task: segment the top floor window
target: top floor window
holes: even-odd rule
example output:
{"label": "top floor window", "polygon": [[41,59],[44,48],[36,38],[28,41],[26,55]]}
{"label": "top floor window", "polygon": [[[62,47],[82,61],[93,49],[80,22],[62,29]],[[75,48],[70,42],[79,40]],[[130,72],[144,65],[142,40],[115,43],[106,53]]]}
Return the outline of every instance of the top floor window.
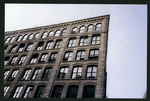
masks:
{"label": "top floor window", "polygon": [[83,33],[85,29],[85,27],[83,26],[81,27],[80,28],[79,33]]}
{"label": "top floor window", "polygon": [[71,34],[77,33],[77,27],[74,27],[72,30]]}
{"label": "top floor window", "polygon": [[101,30],[101,25],[103,25],[99,23],[99,24],[96,25],[96,31],[99,30]]}
{"label": "top floor window", "polygon": [[65,35],[67,30],[68,29],[64,29],[61,34],[61,35]]}
{"label": "top floor window", "polygon": [[36,39],[37,39],[40,33],[39,32],[35,34],[34,37]]}
{"label": "top floor window", "polygon": [[25,35],[22,40],[23,41],[25,41],[27,39],[28,35]]}
{"label": "top floor window", "polygon": [[89,25],[87,31],[88,32],[94,31],[93,30],[93,25]]}
{"label": "top floor window", "polygon": [[32,34],[34,33],[30,34],[28,39],[31,40],[29,39],[33,39],[34,35]]}
{"label": "top floor window", "polygon": [[48,37],[52,37],[54,32],[52,31],[50,31]]}
{"label": "top floor window", "polygon": [[55,36],[59,36],[60,32],[60,30],[58,30],[55,32]]}
{"label": "top floor window", "polygon": [[17,41],[21,41],[21,40],[23,36],[21,34],[19,37],[18,35]]}
{"label": "top floor window", "polygon": [[47,36],[47,31],[43,33],[41,38],[46,38]]}
{"label": "top floor window", "polygon": [[10,37],[8,37],[5,42],[6,43],[8,43],[10,41]]}
{"label": "top floor window", "polygon": [[13,36],[10,41],[11,42],[13,42],[15,38],[15,36]]}

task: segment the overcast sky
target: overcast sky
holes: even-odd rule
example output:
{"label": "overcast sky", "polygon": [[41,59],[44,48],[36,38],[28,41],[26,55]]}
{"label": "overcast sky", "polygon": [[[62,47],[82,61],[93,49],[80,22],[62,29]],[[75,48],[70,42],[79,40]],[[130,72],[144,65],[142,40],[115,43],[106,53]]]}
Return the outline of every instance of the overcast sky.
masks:
{"label": "overcast sky", "polygon": [[66,22],[83,19],[93,17],[110,14],[109,32],[108,39],[107,65],[107,94],[108,98],[142,98],[147,88],[147,5],[118,5],[108,4],[110,5],[94,4],[5,4],[5,31],[11,31],[23,29],[30,28],[37,26],[42,26],[60,23]]}

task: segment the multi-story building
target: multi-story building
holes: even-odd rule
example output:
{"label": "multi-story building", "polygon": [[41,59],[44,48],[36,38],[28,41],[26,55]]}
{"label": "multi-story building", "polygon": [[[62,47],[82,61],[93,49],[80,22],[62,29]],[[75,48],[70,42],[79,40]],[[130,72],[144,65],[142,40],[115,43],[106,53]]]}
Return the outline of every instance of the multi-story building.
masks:
{"label": "multi-story building", "polygon": [[104,15],[106,16],[101,16],[63,23],[45,26],[26,29],[14,31],[5,32],[5,36],[4,69],[4,96],[7,98],[69,98],[106,98],[106,61],[107,47],[108,33],[109,19],[109,15]]}

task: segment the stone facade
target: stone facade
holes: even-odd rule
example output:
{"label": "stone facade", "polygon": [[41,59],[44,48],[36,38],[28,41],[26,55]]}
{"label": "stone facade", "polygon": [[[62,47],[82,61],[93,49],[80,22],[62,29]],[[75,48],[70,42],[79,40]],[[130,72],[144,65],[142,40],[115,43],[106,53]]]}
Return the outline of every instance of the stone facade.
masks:
{"label": "stone facade", "polygon": [[[38,86],[42,85],[46,86],[41,96],[43,98],[51,98],[52,93],[55,85],[62,85],[63,87],[61,95],[61,98],[66,98],[67,93],[68,89],[68,86],[73,85],[77,85],[78,87],[78,91],[76,99],[77,98],[82,98],[84,86],[89,85],[94,85],[95,89],[94,96],[94,98],[106,98],[106,75],[107,77],[106,68],[107,45],[108,36],[109,16],[110,15],[104,15],[106,16],[102,16],[84,19],[75,21],[57,24],[46,26],[26,29],[20,30],[15,31],[5,32],[5,48],[4,56],[10,58],[3,60],[7,63],[4,66],[5,73],[6,77],[4,80],[4,87],[9,86],[8,90],[4,91],[5,92],[6,92],[5,98],[9,98],[13,97],[16,90],[16,87],[21,86],[23,87],[20,93],[19,91],[18,94],[17,98],[21,98],[23,97],[28,86],[30,85],[34,86],[31,95],[30,93],[30,98],[34,98],[36,91]],[[92,65],[96,65],[97,66],[96,77],[94,78],[88,78],[86,77],[87,73],[87,67]],[[81,77],[79,78],[70,78],[72,77],[73,67],[75,66],[81,66],[82,68]],[[58,78],[58,74],[60,73],[60,68],[65,66],[69,67],[68,68],[67,76],[64,78]],[[98,49],[99,51],[98,58],[94,59],[89,59],[89,54],[91,49]],[[44,72],[44,71],[47,67],[51,67],[51,72],[49,76],[49,79],[41,79]],[[76,60],[76,55],[79,50],[83,50],[85,51],[85,55],[83,60]],[[66,51],[72,51],[73,53],[70,61],[63,61],[64,56]],[[96,44],[91,44],[93,35],[98,35],[96,34],[100,35],[100,43]],[[36,68],[40,68],[41,70],[38,79],[35,80],[31,79],[33,75]],[[87,44],[85,45],[79,46],[81,36],[87,36]],[[68,47],[68,43],[70,38],[76,38],[75,46],[72,47]],[[29,76],[25,81],[25,79],[21,79],[23,76],[26,69],[31,69]],[[56,52],[58,53],[55,61],[49,61],[52,52]],[[13,70],[15,70],[17,69],[19,70],[17,74],[13,80],[9,80],[12,74]],[[21,35],[23,36],[27,34],[28,35],[27,39],[23,41],[17,41],[19,36]],[[35,63],[30,63],[33,54],[39,54]],[[39,62],[43,53],[47,53],[47,57],[44,62]],[[58,39],[61,39],[62,41],[60,48],[54,48]],[[36,48],[41,41],[44,41],[44,43],[41,50],[36,50]],[[51,48],[52,49],[45,49],[46,46],[48,41],[53,41]],[[36,33],[39,33],[38,37],[29,39],[28,40],[30,33],[34,33],[34,37]],[[28,44],[29,43],[33,43],[33,45],[30,51],[25,51]],[[17,52],[17,51],[21,43],[25,44],[22,51],[21,52]],[[22,55],[26,55],[26,57],[22,64],[18,64]],[[79,34],[79,30],[81,26],[85,26],[84,32],[80,33]],[[18,57],[14,64],[9,64],[11,63],[14,56]],[[71,35],[72,29],[77,26],[77,32],[72,34]],[[96,25],[100,23],[101,24],[101,28],[100,30],[96,30]],[[88,32],[87,31],[89,25],[93,25],[92,31]],[[11,48],[12,50],[13,45],[17,45],[17,47],[15,51],[11,53]],[[40,38],[43,34],[43,32],[47,32],[47,36],[44,38]],[[50,31],[54,31],[53,36],[48,37],[48,35]],[[12,43],[9,39],[7,41],[8,37],[12,38],[14,35],[15,37]],[[59,36],[55,36],[55,31],[60,30]],[[65,35],[60,35],[64,28],[66,31]],[[10,71],[7,74],[6,71]]]}

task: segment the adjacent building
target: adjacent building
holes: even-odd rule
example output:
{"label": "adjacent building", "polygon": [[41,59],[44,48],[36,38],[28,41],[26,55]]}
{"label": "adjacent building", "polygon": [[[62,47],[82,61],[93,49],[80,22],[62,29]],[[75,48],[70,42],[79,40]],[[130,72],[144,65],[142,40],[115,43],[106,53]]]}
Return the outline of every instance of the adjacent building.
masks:
{"label": "adjacent building", "polygon": [[79,20],[57,24],[20,30],[5,32],[4,59],[4,97],[9,98],[106,98],[106,79],[107,75],[106,70],[106,64],[108,36],[109,19],[109,15],[104,15],[106,16],[101,16]]}

